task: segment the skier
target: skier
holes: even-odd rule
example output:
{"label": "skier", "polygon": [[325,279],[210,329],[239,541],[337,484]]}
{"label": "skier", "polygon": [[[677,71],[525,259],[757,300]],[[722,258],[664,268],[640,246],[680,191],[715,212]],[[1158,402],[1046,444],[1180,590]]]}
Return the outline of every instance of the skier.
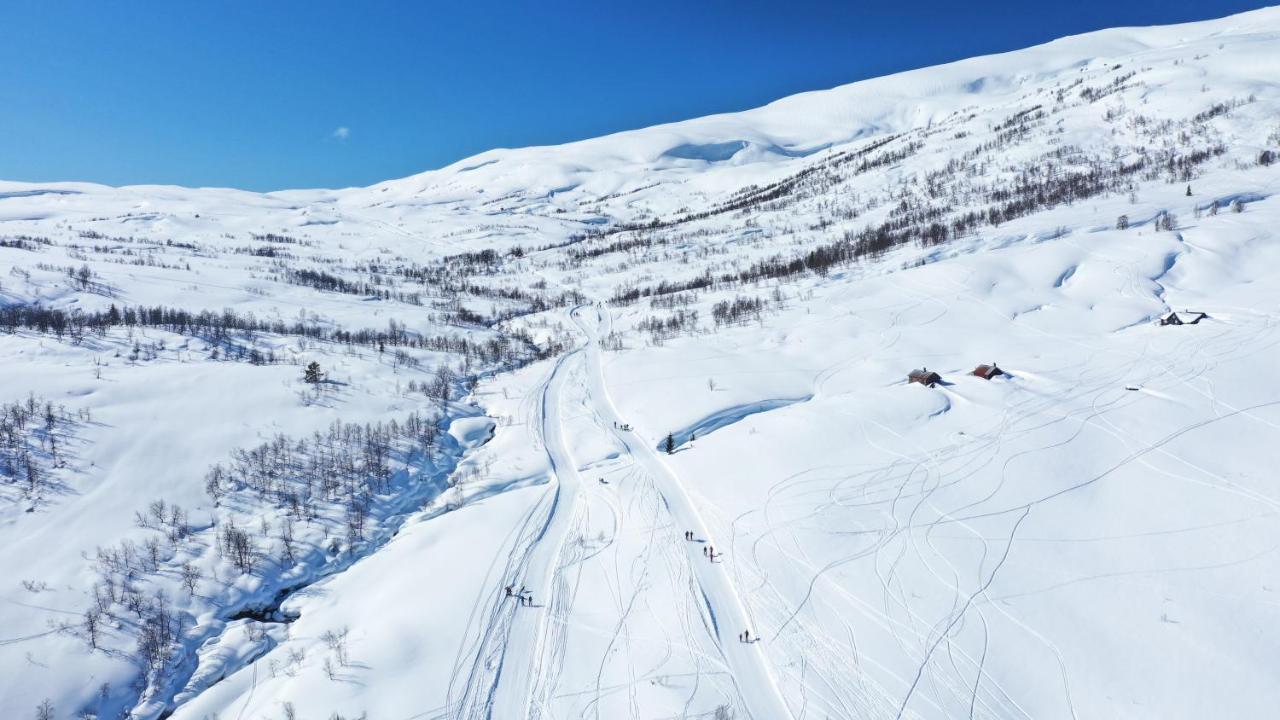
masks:
{"label": "skier", "polygon": [[512,597],[513,595],[512,587],[513,586],[509,585],[504,588],[506,597]]}
{"label": "skier", "polygon": [[744,630],[743,634],[744,642],[750,642],[750,637],[749,630]]}
{"label": "skier", "polygon": [[711,562],[715,562],[715,558],[716,554],[715,554],[713,546],[708,546],[708,556]]}

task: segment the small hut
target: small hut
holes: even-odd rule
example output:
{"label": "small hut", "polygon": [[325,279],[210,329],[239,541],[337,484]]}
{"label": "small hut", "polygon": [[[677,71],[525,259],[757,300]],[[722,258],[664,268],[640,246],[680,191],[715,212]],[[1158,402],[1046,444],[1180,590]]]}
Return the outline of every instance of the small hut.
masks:
{"label": "small hut", "polygon": [[1177,325],[1193,325],[1208,317],[1207,313],[1201,312],[1194,312],[1188,311],[1183,313],[1171,312],[1160,320],[1159,324],[1162,326]]}
{"label": "small hut", "polygon": [[988,364],[983,364],[979,365],[972,371],[972,375],[988,380],[1006,374],[995,362]]}
{"label": "small hut", "polygon": [[908,379],[909,383],[918,383],[930,387],[941,382],[943,378],[935,372],[929,371],[924,367],[923,369],[913,370],[909,373]]}

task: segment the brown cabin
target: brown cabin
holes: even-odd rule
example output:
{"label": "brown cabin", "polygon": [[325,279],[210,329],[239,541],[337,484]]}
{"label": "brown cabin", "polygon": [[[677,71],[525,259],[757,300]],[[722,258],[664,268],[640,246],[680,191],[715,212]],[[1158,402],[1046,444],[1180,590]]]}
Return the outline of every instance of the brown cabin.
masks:
{"label": "brown cabin", "polygon": [[1208,317],[1207,313],[1201,312],[1188,312],[1183,313],[1171,312],[1168,316],[1161,318],[1159,323],[1161,326],[1176,325],[1193,325]]}
{"label": "brown cabin", "polygon": [[1006,373],[994,363],[989,364],[983,364],[979,365],[972,371],[972,375],[989,380],[997,376],[1005,375]]}
{"label": "brown cabin", "polygon": [[926,368],[911,371],[908,377],[909,383],[918,383],[930,387],[941,382],[943,378],[935,372],[929,371]]}

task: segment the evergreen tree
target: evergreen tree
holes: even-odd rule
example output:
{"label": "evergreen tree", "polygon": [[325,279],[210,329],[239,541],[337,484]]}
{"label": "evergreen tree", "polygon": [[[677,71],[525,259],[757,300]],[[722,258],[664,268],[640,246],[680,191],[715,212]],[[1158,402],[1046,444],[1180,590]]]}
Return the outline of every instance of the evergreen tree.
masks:
{"label": "evergreen tree", "polygon": [[323,375],[319,362],[313,361],[306,366],[304,373],[304,381],[310,384],[319,384],[323,379]]}

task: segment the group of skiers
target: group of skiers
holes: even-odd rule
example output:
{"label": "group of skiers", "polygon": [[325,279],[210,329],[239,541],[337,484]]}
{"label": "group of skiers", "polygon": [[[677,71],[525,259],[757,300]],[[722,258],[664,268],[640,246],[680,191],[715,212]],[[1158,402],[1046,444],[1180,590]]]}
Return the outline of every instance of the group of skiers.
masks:
{"label": "group of skiers", "polygon": [[[715,562],[717,556],[713,545],[708,544],[703,546],[703,553],[711,562]],[[748,643],[753,642],[751,638],[749,630],[745,630],[737,636],[740,642]],[[696,538],[694,531],[686,530],[684,534],[685,541],[694,541]]]}
{"label": "group of skiers", "polygon": [[[520,605],[528,607],[533,605],[532,593],[523,586],[516,590],[513,585],[507,585],[504,589],[506,598],[516,597]],[[714,563],[717,556],[712,545],[708,544],[703,547],[703,555]],[[745,630],[737,636],[739,641],[745,643],[753,642],[749,630]],[[694,541],[696,537],[695,532],[686,529],[684,536],[686,541]]]}
{"label": "group of skiers", "polygon": [[522,586],[518,591],[513,589],[515,586],[509,585],[504,588],[506,597],[516,597],[521,606],[532,606],[533,600],[531,592]]}
{"label": "group of skiers", "polygon": [[[703,556],[704,558],[716,563],[716,546],[713,544],[706,544],[703,547]],[[751,642],[751,630],[743,630],[737,636],[737,642],[742,642],[747,643]],[[698,538],[691,530],[685,530],[685,540],[691,542]]]}
{"label": "group of skiers", "polygon": [[[714,550],[714,545],[704,545],[703,550],[704,557],[708,557],[711,562],[714,562],[717,556]],[[685,541],[694,541],[696,538],[694,531],[687,530],[685,533]]]}

